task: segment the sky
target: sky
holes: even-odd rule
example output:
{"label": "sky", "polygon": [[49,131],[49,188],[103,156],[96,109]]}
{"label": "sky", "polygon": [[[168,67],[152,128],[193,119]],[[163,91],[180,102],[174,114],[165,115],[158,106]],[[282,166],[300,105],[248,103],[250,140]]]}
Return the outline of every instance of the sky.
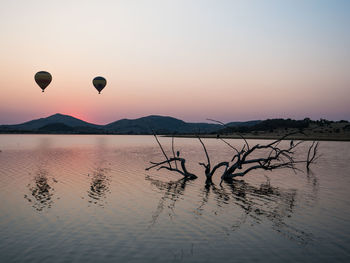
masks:
{"label": "sky", "polygon": [[[59,113],[71,115],[96,124],[106,124],[122,118],[136,118],[149,115],[160,115],[171,116],[193,122],[205,122],[207,118],[228,122],[272,118],[317,119],[324,118],[333,120],[350,119],[350,1],[328,0],[257,1],[247,0],[112,0],[68,0],[51,1],[23,0],[0,0],[0,124],[14,124]],[[34,80],[35,73],[42,70],[51,72],[53,79],[43,94]],[[107,85],[100,95],[93,87],[92,78],[103,75],[107,80]]]}

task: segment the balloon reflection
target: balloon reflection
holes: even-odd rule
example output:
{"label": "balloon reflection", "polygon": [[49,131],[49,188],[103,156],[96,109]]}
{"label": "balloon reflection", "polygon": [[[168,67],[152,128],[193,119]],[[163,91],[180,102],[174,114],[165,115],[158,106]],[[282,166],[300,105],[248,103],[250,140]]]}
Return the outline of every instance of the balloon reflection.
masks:
{"label": "balloon reflection", "polygon": [[94,166],[95,167],[91,174],[88,174],[89,177],[91,177],[90,186],[88,192],[88,196],[90,200],[88,200],[89,204],[93,204],[98,205],[102,207],[106,204],[107,193],[110,193],[110,188],[111,178],[108,174],[110,171],[110,169],[105,167],[106,165],[106,157],[105,159],[107,145],[108,145],[106,137],[97,137],[96,142],[95,155],[96,153],[95,160],[96,162]]}
{"label": "balloon reflection", "polygon": [[88,195],[90,198],[89,203],[92,203],[100,206],[104,206],[106,197],[106,194],[110,192],[110,177],[105,173],[109,172],[107,168],[98,168],[97,170],[92,173],[91,178],[90,187],[88,191]]}
{"label": "balloon reflection", "polygon": [[[28,202],[32,203],[32,207],[36,209],[37,211],[41,211],[45,209],[46,208],[51,208],[53,202],[54,188],[49,184],[50,180],[49,179],[48,173],[45,169],[40,169],[37,173],[33,180],[34,180],[34,183],[30,184],[28,184],[29,194],[24,195],[24,197]],[[52,182],[55,183],[58,181],[53,178],[52,177]]]}

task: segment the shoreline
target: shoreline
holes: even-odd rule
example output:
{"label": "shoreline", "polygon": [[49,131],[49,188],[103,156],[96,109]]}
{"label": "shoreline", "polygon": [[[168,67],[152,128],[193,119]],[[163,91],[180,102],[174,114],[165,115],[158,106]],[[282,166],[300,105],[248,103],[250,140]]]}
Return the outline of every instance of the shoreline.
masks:
{"label": "shoreline", "polygon": [[[350,141],[350,137],[338,137],[328,136],[330,137],[324,136],[289,136],[286,138],[282,140],[291,140],[312,141],[343,141],[345,142]],[[270,135],[263,136],[255,135],[247,135],[243,134],[242,136],[246,139],[253,140],[275,140],[279,139],[285,135],[274,135],[276,136]],[[241,139],[243,138],[238,135],[222,135],[221,134],[219,138],[216,137],[216,135],[202,135],[199,137],[209,139],[219,139],[220,138],[225,139]],[[164,137],[185,138],[195,138],[198,136],[194,135],[161,135]]]}
{"label": "shoreline", "polygon": [[[153,134],[129,134],[93,133],[0,133],[0,135],[94,135],[123,136],[127,135],[128,136],[153,136]],[[346,142],[350,141],[350,137],[322,136],[316,136],[312,135],[308,136],[298,136],[292,135],[282,140],[291,140],[314,141],[342,141]],[[245,139],[254,140],[275,140],[279,139],[284,136],[284,134],[278,135],[261,135],[245,134],[241,134]],[[201,134],[200,137],[207,139],[218,139],[220,138],[225,139],[241,139],[243,138],[236,134],[228,135],[222,135],[218,138],[217,135],[215,134]],[[157,135],[163,137],[186,138],[195,138],[198,136],[194,134],[178,134],[174,135],[164,134],[159,134]]]}

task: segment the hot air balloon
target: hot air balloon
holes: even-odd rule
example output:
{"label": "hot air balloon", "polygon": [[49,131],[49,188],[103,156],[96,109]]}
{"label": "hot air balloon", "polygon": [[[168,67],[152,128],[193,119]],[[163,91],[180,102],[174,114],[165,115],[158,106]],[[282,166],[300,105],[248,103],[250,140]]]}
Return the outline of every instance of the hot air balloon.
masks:
{"label": "hot air balloon", "polygon": [[36,82],[42,90],[43,93],[45,89],[51,82],[52,80],[52,78],[51,74],[45,71],[41,71],[36,73],[34,78]]}
{"label": "hot air balloon", "polygon": [[100,76],[96,77],[95,77],[92,82],[93,82],[94,87],[96,88],[99,93],[99,95],[102,90],[103,90],[107,83],[106,79]]}

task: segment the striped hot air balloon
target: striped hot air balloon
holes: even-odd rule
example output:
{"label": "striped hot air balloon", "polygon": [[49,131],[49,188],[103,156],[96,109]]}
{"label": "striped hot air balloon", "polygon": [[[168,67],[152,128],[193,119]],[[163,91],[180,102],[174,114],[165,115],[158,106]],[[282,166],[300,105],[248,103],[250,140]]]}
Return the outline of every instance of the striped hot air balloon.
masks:
{"label": "striped hot air balloon", "polygon": [[107,83],[106,79],[100,76],[96,77],[92,80],[93,84],[96,89],[99,93],[100,95],[100,93],[105,87]]}
{"label": "striped hot air balloon", "polygon": [[51,82],[52,80],[52,78],[51,74],[45,71],[41,71],[36,73],[34,78],[36,82],[42,90],[43,93],[45,89]]}

